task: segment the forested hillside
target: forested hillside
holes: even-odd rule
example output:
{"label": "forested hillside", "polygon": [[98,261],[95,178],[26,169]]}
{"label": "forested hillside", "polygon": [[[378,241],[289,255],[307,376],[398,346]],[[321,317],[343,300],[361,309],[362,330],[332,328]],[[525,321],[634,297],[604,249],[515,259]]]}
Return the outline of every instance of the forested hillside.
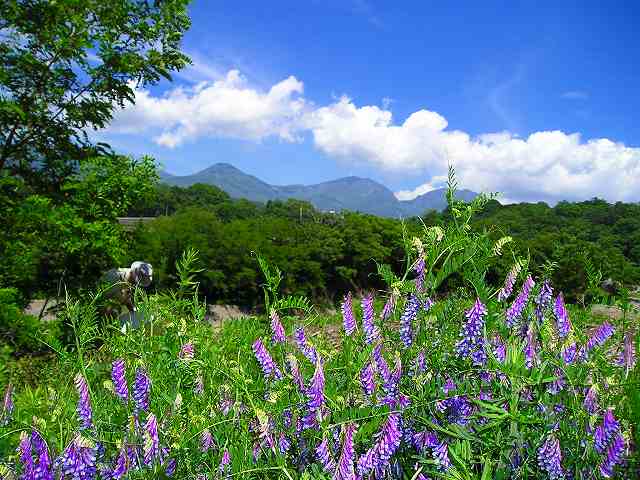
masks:
{"label": "forested hillside", "polygon": [[[427,212],[421,217],[398,220],[354,213],[327,214],[319,212],[309,203],[295,200],[260,203],[232,199],[224,192],[210,185],[194,185],[188,188],[159,185],[154,200],[136,206],[129,214],[162,217],[132,233],[129,260],[144,259],[153,263],[158,271],[158,289],[170,285],[175,275],[172,266],[186,248],[193,247],[199,250],[203,267],[201,289],[210,302],[232,302],[254,307],[260,287],[259,273],[251,252],[260,252],[287,272],[283,287],[289,293],[302,293],[331,302],[349,289],[373,289],[383,287],[374,260],[389,264],[398,272],[402,269],[402,237],[411,238],[425,225],[443,225],[451,220],[450,212]],[[564,290],[571,301],[578,300],[598,273],[628,284],[640,284],[640,205],[618,203],[611,205],[601,199],[578,203],[560,203],[554,207],[541,203],[503,206],[493,200],[475,221],[476,227],[489,229],[494,240],[509,234],[514,238],[505,248],[508,252],[489,273],[491,281],[500,281],[511,267],[515,256],[530,256],[532,269],[553,269],[553,282]],[[455,278],[443,286],[442,290],[455,288]]]}

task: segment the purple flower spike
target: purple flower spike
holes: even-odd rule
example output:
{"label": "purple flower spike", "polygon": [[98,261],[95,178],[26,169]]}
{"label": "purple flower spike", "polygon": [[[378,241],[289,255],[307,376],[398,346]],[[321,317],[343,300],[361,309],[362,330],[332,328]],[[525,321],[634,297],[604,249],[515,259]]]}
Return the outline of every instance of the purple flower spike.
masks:
{"label": "purple flower spike", "polygon": [[264,376],[266,381],[272,377],[277,380],[282,379],[282,374],[263,344],[262,340],[259,337],[254,343],[252,348],[255,356],[263,371]]}
{"label": "purple flower spike", "polygon": [[395,413],[389,415],[382,427],[380,431],[376,436],[377,440],[371,448],[361,456],[357,463],[357,468],[359,477],[365,477],[368,473],[373,471],[380,475],[390,464],[390,459],[398,448],[402,438],[402,433],[400,427],[400,414]]}
{"label": "purple flower spike", "polygon": [[396,299],[395,295],[391,294],[387,300],[385,304],[381,313],[381,318],[383,321],[389,318],[392,314],[395,307]]}
{"label": "purple flower spike", "polygon": [[219,473],[221,474],[225,474],[226,472],[227,477],[230,477],[231,469],[231,460],[229,452],[226,448],[223,453],[219,467]]}
{"label": "purple flower spike", "polygon": [[199,372],[196,377],[193,387],[193,393],[197,395],[201,395],[204,391],[204,379],[203,374]]}
{"label": "purple flower spike", "polygon": [[417,314],[420,308],[420,303],[417,297],[412,294],[407,301],[405,308],[400,321],[400,337],[405,348],[409,348],[413,342],[413,327],[412,325],[417,316]]}
{"label": "purple flower spike", "polygon": [[506,300],[511,294],[513,290],[517,276],[521,268],[519,264],[516,263],[506,276],[504,285],[498,293],[497,299],[500,301]]}
{"label": "purple flower spike", "polygon": [[351,336],[355,332],[356,328],[356,323],[355,318],[352,307],[352,295],[350,291],[344,298],[344,300],[341,306],[342,311],[344,328],[346,336]]}
{"label": "purple flower spike", "polygon": [[388,397],[395,399],[398,394],[398,388],[399,384],[402,374],[402,369],[401,360],[400,356],[396,352],[395,362],[393,371],[390,371],[388,376],[383,384],[383,388]]}
{"label": "purple flower spike", "polygon": [[172,477],[175,472],[177,465],[177,463],[175,459],[172,458],[167,461],[165,469],[165,473],[167,477]]}
{"label": "purple flower spike", "polygon": [[538,466],[549,475],[550,480],[559,480],[564,478],[564,473],[561,465],[562,457],[559,441],[554,435],[549,435],[544,443],[538,450]]}
{"label": "purple flower spike", "polygon": [[360,381],[363,392],[366,397],[370,397],[374,392],[375,388],[374,375],[374,371],[373,364],[369,361],[363,368],[360,372]]}
{"label": "purple flower spike", "polygon": [[619,432],[620,427],[618,422],[615,418],[612,408],[608,408],[606,412],[603,419],[603,426],[606,438],[608,442],[612,438],[615,433]]}
{"label": "purple flower spike", "polygon": [[612,325],[605,321],[605,322],[596,328],[588,340],[586,346],[587,352],[595,347],[603,345],[613,334],[615,330]]}
{"label": "purple flower spike", "polygon": [[627,376],[629,372],[635,368],[636,360],[635,343],[634,336],[634,332],[630,330],[625,334],[623,350],[623,364],[625,368]]}
{"label": "purple flower spike", "polygon": [[374,321],[373,294],[369,294],[363,298],[361,303],[363,312],[363,316],[362,323],[365,336],[365,342],[370,345],[372,344],[380,338],[380,333],[377,327],[375,326]]}
{"label": "purple flower spike", "polygon": [[291,354],[287,354],[287,364],[294,381],[294,383],[300,392],[303,393],[305,392],[305,387],[303,378],[301,373],[299,367],[296,357]]}
{"label": "purple flower spike", "polygon": [[[118,480],[124,477],[124,475],[128,472],[129,468],[129,458],[127,449],[124,445],[117,456],[115,466],[111,474],[111,478]],[[104,476],[108,479],[109,477]]]}
{"label": "purple flower spike", "polygon": [[3,426],[9,423],[14,409],[13,394],[13,386],[10,382],[7,386],[4,394],[2,410],[0,417],[0,426]]}
{"label": "purple flower spike", "polygon": [[472,308],[465,313],[467,320],[461,329],[460,334],[461,340],[457,343],[456,348],[457,353],[460,358],[473,360],[474,365],[480,366],[486,364],[486,358],[484,336],[484,320],[487,310],[483,303],[478,298]]}
{"label": "purple flower spike", "polygon": [[596,413],[598,409],[597,396],[597,391],[595,385],[592,385],[588,390],[583,403],[585,409],[588,413],[592,415]]}
{"label": "purple flower spike", "polygon": [[414,361],[413,370],[413,375],[420,375],[426,372],[427,366],[425,350],[421,350],[416,357]]}
{"label": "purple flower spike", "polygon": [[616,433],[613,439],[606,451],[606,455],[599,467],[599,470],[602,476],[606,478],[612,478],[614,474],[614,467],[622,463],[625,447],[625,442],[623,437],[620,433]]}
{"label": "purple flower spike", "polygon": [[308,398],[307,405],[307,412],[303,420],[304,428],[314,428],[317,426],[318,418],[321,415],[324,404],[324,392],[325,382],[324,373],[321,360],[318,360],[315,371],[309,386],[306,390],[306,394]]}
{"label": "purple flower spike", "polygon": [[329,473],[334,473],[336,467],[336,463],[331,454],[329,447],[328,439],[325,437],[322,441],[316,448],[315,452],[317,460],[319,461],[325,471]]}
{"label": "purple flower spike", "polygon": [[182,346],[180,351],[178,355],[180,359],[182,359],[188,361],[193,360],[193,359],[195,355],[195,349],[193,343],[190,341],[182,345]]}
{"label": "purple flower spike", "polygon": [[531,276],[529,274],[523,284],[521,291],[512,304],[506,311],[506,323],[508,327],[513,328],[518,320],[521,316],[528,301],[530,293],[535,284]]}
{"label": "purple flower spike", "polygon": [[425,268],[425,261],[424,256],[420,255],[415,265],[414,269],[416,273],[415,286],[416,292],[420,293],[424,290]]}
{"label": "purple flower spike", "polygon": [[288,452],[291,447],[291,442],[287,436],[283,434],[281,434],[278,440],[278,448],[281,454],[285,455]]}
{"label": "purple flower spike", "polygon": [[31,436],[31,441],[37,461],[35,468],[35,480],[54,480],[54,476],[53,467],[46,442],[36,430],[33,430]]}
{"label": "purple flower spike", "polygon": [[552,395],[556,395],[561,392],[564,388],[565,384],[564,376],[560,368],[555,370],[556,379],[551,382],[547,387],[547,391]]}
{"label": "purple flower spike", "polygon": [[447,395],[458,387],[456,385],[450,377],[447,377],[446,381],[442,389],[445,395]]}
{"label": "purple flower spike", "polygon": [[147,412],[149,408],[149,395],[151,383],[149,378],[143,368],[139,367],[136,371],[134,384],[133,395],[137,411],[143,411]]}
{"label": "purple flower spike", "polygon": [[385,359],[382,354],[382,344],[377,344],[374,348],[372,352],[372,358],[377,370],[384,382],[387,382],[391,374],[389,367]]}
{"label": "purple flower spike", "polygon": [[506,346],[500,337],[501,336],[495,336],[492,342],[493,346],[493,352],[496,359],[499,363],[504,363],[506,359]]}
{"label": "purple flower spike", "polygon": [[317,361],[317,354],[316,350],[313,346],[308,343],[303,327],[297,327],[294,332],[294,337],[299,349],[307,359],[315,365]]}
{"label": "purple flower spike", "polygon": [[551,303],[553,294],[553,289],[548,279],[543,282],[543,283],[539,293],[535,300],[536,307],[535,308],[535,314],[537,319],[540,324],[544,321],[544,315],[546,310]]}
{"label": "purple flower spike", "polygon": [[607,446],[608,442],[603,425],[598,425],[595,430],[593,434],[594,442],[594,446],[595,450],[599,453],[603,453]]}
{"label": "purple flower spike", "polygon": [[451,467],[451,463],[448,454],[448,445],[443,441],[437,445],[433,448],[432,453],[433,458],[437,463],[440,469],[446,471]]}
{"label": "purple flower spike", "polygon": [[529,326],[527,333],[524,350],[525,358],[525,366],[530,370],[537,362],[537,349],[536,351],[537,342],[534,333],[533,322]]}
{"label": "purple flower spike", "polygon": [[92,427],[92,413],[87,382],[83,375],[78,373],[75,378],[74,382],[79,396],[77,407],[77,414],[80,420],[80,429],[88,429]]}
{"label": "purple flower spike", "polygon": [[560,338],[565,338],[569,333],[571,329],[571,323],[565,306],[563,296],[561,292],[557,297],[555,303],[554,307],[554,311],[557,323],[557,328],[558,334]]}
{"label": "purple flower spike", "polygon": [[112,371],[111,375],[116,395],[126,402],[128,398],[128,389],[126,380],[125,375],[125,361],[122,359],[116,359],[112,364]]}
{"label": "purple flower spike", "polygon": [[201,434],[200,439],[200,450],[204,453],[205,453],[211,449],[214,445],[214,440],[212,435],[209,429],[205,429]]}
{"label": "purple flower spike", "polygon": [[563,346],[561,352],[562,358],[565,364],[569,365],[573,363],[576,359],[577,355],[577,346],[575,342]]}
{"label": "purple flower spike", "polygon": [[272,332],[272,342],[274,345],[280,343],[284,343],[286,339],[285,332],[284,328],[278,315],[276,311],[272,309],[271,316],[271,324],[270,324]]}
{"label": "purple flower spike", "polygon": [[57,461],[61,468],[62,474],[62,478],[69,478],[75,480],[90,480],[94,478],[97,470],[96,466],[97,448],[88,440],[78,435],[71,442]]}
{"label": "purple flower spike", "polygon": [[357,428],[355,424],[351,423],[346,425],[344,431],[342,447],[341,453],[336,471],[334,477],[335,480],[356,480],[354,465],[355,455],[353,437]]}
{"label": "purple flower spike", "polygon": [[22,432],[20,436],[20,442],[18,448],[19,456],[23,471],[21,478],[28,480],[35,479],[35,465],[33,459],[31,439],[26,432]]}
{"label": "purple flower spike", "polygon": [[143,460],[145,465],[151,465],[156,457],[158,457],[160,452],[159,447],[159,443],[157,419],[152,412],[148,417],[144,427],[144,444],[143,448],[144,456]]}

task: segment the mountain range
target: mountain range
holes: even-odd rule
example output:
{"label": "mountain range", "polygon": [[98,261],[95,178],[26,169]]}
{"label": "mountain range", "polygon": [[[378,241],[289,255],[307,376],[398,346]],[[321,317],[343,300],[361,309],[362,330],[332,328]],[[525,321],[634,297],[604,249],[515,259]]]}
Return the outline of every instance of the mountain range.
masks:
{"label": "mountain range", "polygon": [[[419,215],[430,209],[441,211],[446,207],[445,188],[433,190],[408,201],[398,200],[392,191],[383,185],[370,179],[352,176],[310,185],[292,185],[278,186],[269,184],[226,163],[217,163],[199,172],[184,176],[175,176],[164,172],[160,173],[161,181],[167,184],[185,187],[198,183],[213,185],[225,191],[233,198],[242,198],[262,203],[272,200],[285,200],[290,198],[308,201],[321,211],[332,211],[348,210],[388,217],[405,217]],[[469,202],[478,195],[474,192],[462,189],[457,191],[457,198]]]}

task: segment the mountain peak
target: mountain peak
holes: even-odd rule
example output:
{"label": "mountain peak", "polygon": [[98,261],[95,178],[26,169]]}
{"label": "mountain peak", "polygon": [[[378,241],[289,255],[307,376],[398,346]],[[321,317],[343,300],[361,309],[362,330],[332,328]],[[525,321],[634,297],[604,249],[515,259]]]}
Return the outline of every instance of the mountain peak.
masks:
{"label": "mountain peak", "polygon": [[[212,165],[203,170],[192,175],[162,177],[160,180],[168,184],[186,187],[198,183],[214,185],[228,193],[232,198],[244,198],[252,201],[263,202],[271,200],[285,200],[290,198],[308,201],[320,210],[329,211],[348,210],[388,217],[414,216],[419,215],[430,209],[441,210],[446,207],[445,189],[436,189],[409,201],[401,201],[385,186],[371,179],[355,176],[349,176],[311,185],[290,185],[278,186],[272,185],[242,171],[229,163],[220,162]],[[458,198],[468,201],[475,197],[476,193],[461,189],[458,193]]]}

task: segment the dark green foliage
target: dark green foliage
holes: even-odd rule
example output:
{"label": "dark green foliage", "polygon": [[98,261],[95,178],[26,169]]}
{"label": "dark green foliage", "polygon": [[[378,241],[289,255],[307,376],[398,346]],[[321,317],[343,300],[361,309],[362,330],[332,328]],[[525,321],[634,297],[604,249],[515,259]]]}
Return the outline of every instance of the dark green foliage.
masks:
{"label": "dark green foliage", "polygon": [[[257,290],[260,281],[250,252],[259,251],[286,272],[282,285],[287,293],[310,295],[318,299],[336,300],[348,289],[384,289],[374,259],[388,265],[398,275],[403,266],[403,235],[409,242],[424,225],[446,227],[469,215],[465,211],[468,205],[457,201],[453,207],[461,219],[457,221],[450,208],[441,213],[429,211],[420,219],[415,217],[402,221],[349,212],[331,214],[319,212],[308,203],[299,200],[275,201],[259,204],[229,198],[225,193],[213,186],[195,185],[185,189],[160,185],[148,206],[140,205],[130,213],[141,215],[166,213],[175,215],[158,219],[134,234],[130,259],[144,259],[161,268],[159,288],[171,286],[171,273],[163,265],[172,265],[184,249],[193,246],[201,252],[204,269],[201,292],[212,302],[254,304],[261,296]],[[552,208],[543,203],[502,206],[492,198],[481,197],[482,210],[470,223],[478,233],[485,231],[493,242],[509,234],[513,240],[507,240],[486,274],[487,280],[499,285],[517,258],[528,258],[536,275],[542,274],[544,265],[554,264],[551,277],[557,288],[562,289],[570,302],[580,299],[590,288],[589,271],[603,279],[610,277],[628,284],[640,283],[640,258],[637,253],[640,242],[640,206],[633,204],[608,204],[601,200],[571,204],[563,202]],[[457,274],[439,279],[441,292],[454,289],[461,284]],[[427,260],[428,267],[435,257]]]}
{"label": "dark green foliage", "polygon": [[87,136],[86,128],[104,128],[111,119],[114,109],[134,100],[133,86],[137,84],[153,84],[186,65],[189,59],[179,51],[181,37],[190,24],[186,10],[187,0],[152,2],[136,0],[118,0],[114,2],[62,0],[10,0],[0,3],[0,123],[0,170],[22,177],[26,183],[38,191],[52,193],[58,190],[66,176],[77,171],[78,162],[96,153],[96,149]]}
{"label": "dark green foliage", "polygon": [[21,179],[6,177],[0,179],[0,208],[3,212],[3,234],[0,238],[0,284],[18,288],[24,301],[39,295],[64,297],[64,288],[73,289],[93,286],[102,272],[114,266],[126,253],[123,235],[116,221],[116,217],[125,213],[135,200],[150,194],[157,177],[154,163],[149,157],[138,161],[120,156],[102,156],[86,160],[77,174],[66,178],[61,185],[62,199],[33,192]]}

